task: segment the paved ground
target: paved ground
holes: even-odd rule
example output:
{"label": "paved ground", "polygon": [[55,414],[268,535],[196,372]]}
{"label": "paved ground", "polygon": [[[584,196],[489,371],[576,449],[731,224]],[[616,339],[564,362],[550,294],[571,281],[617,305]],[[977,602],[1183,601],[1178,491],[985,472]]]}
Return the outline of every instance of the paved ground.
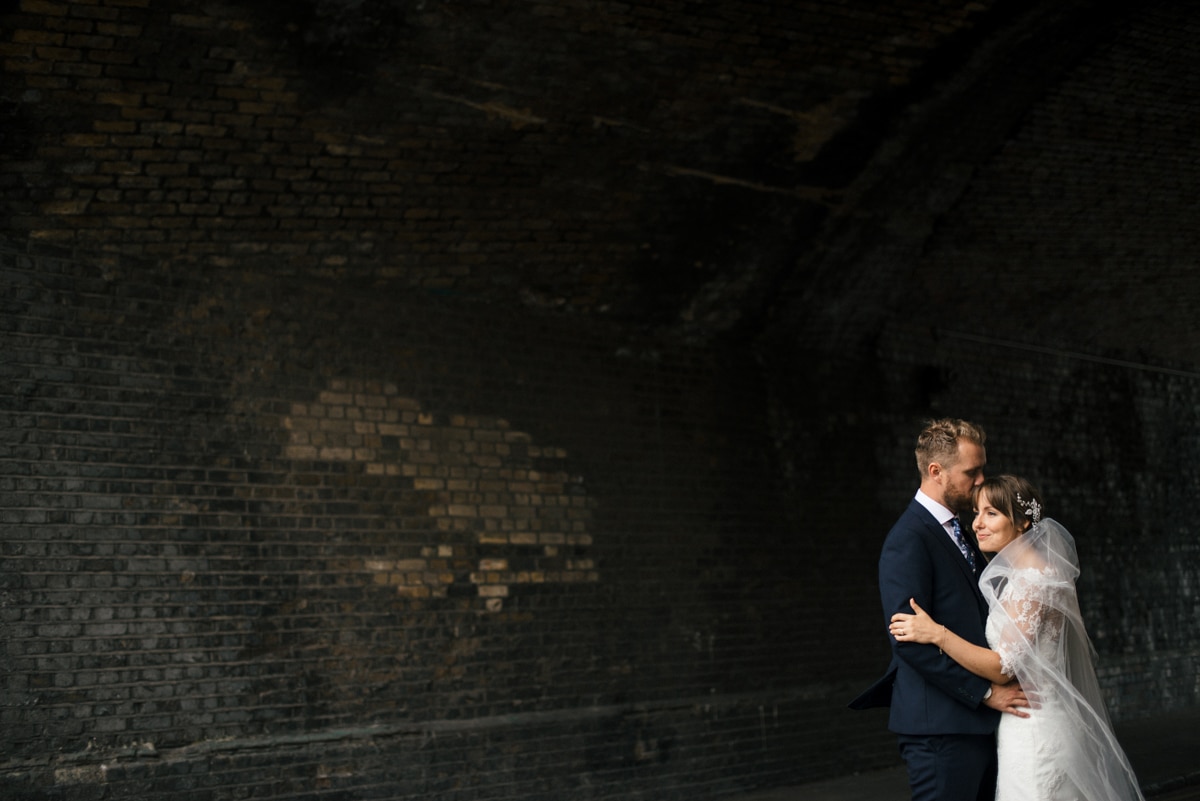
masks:
{"label": "paved ground", "polygon": [[[1200,709],[1181,714],[1119,724],[1116,728],[1118,736],[1139,778],[1147,798],[1153,801],[1200,801]],[[733,797],[728,801],[906,801],[909,797],[906,774],[902,766],[883,770],[809,784],[759,791]]]}

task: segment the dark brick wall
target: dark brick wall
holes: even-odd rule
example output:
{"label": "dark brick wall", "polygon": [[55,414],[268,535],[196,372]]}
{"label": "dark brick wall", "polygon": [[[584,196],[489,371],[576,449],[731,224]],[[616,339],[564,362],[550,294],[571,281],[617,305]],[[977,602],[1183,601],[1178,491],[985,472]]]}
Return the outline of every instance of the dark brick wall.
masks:
{"label": "dark brick wall", "polygon": [[170,280],[151,267],[112,268],[6,250],[2,469],[5,792],[62,797],[228,797],[254,788],[270,797],[333,788],[414,799],[451,785],[462,798],[607,797],[627,791],[675,797],[846,769],[846,753],[817,746],[798,769],[794,756],[819,742],[813,722],[843,698],[835,663],[806,663],[787,633],[802,567],[788,553],[794,535],[782,521],[757,370],[731,353],[670,347],[571,322],[422,297],[399,302],[344,285],[276,280],[230,271]]}
{"label": "dark brick wall", "polygon": [[937,321],[941,337],[955,355],[947,364],[948,385],[974,384],[984,393],[972,406],[993,417],[1001,464],[1035,478],[1080,542],[1082,600],[1102,663],[1115,716],[1134,718],[1162,709],[1200,704],[1195,528],[1191,522],[1200,486],[1200,371],[1195,360],[1194,315],[1190,310],[1200,233],[1186,188],[1200,183],[1200,160],[1184,140],[1197,121],[1197,103],[1180,95],[1180,87],[1200,79],[1200,53],[1179,43],[1198,34],[1195,16],[1175,4],[1151,4],[1138,12],[1044,94],[996,157],[980,167],[957,208],[941,220],[915,273],[929,300],[962,309],[961,319]]}
{"label": "dark brick wall", "polygon": [[[1115,715],[1134,718],[1195,701],[1195,616],[1187,590],[1197,562],[1187,514],[1196,479],[1197,376],[993,345],[982,360],[978,341],[894,325],[870,365],[809,353],[803,370],[769,369],[777,397],[790,397],[789,425],[768,416],[757,369],[734,354],[667,347],[572,322],[426,300],[401,304],[366,293],[232,273],[169,281],[145,268],[117,269],[5,250],[3,619],[6,798],[271,797],[690,798],[887,764],[893,752],[879,715],[846,712],[843,702],[883,664],[873,577],[879,537],[912,489],[910,441],[920,415],[969,409],[990,428],[992,465],[1037,476],[1053,506],[1079,535],[1085,568],[1082,590]],[[790,430],[778,469],[771,435]]]}
{"label": "dark brick wall", "polygon": [[[989,469],[1030,476],[1045,494],[1047,513],[1064,523],[1077,538],[1082,566],[1080,600],[1099,658],[1099,670],[1114,719],[1138,719],[1176,708],[1194,708],[1200,700],[1197,600],[1192,589],[1197,569],[1197,549],[1191,517],[1200,480],[1200,374],[1089,358],[1076,352],[1054,351],[942,332],[938,336],[921,325],[896,323],[881,336],[879,361],[867,364],[836,363],[839,370],[860,376],[828,384],[839,400],[825,409],[821,426],[790,432],[788,472],[799,480],[798,510],[803,520],[816,520],[842,550],[825,550],[830,571],[839,571],[837,620],[843,665],[868,677],[882,664],[873,651],[880,639],[875,573],[881,538],[915,490],[916,476],[912,461],[913,434],[925,416],[968,414],[987,428]],[[826,499],[853,495],[847,488],[862,486],[857,503],[827,504]],[[778,381],[781,396],[796,398],[807,390]],[[877,397],[888,398],[888,412],[880,412]],[[836,441],[845,455],[830,458]]]}
{"label": "dark brick wall", "polygon": [[1200,241],[1189,191],[1200,179],[1200,162],[1189,141],[1200,114],[1191,92],[1200,78],[1200,54],[1182,45],[1200,26],[1191,10],[1177,5],[1152,3],[1127,19],[1041,95],[993,158],[979,165],[957,208],[940,219],[913,274],[934,304],[952,304],[963,319],[945,327],[1141,362],[1194,369],[1197,359],[1190,306],[1195,302],[1195,254]]}
{"label": "dark brick wall", "polygon": [[[927,414],[964,414],[989,427],[993,467],[1030,474],[1082,542],[1084,600],[1116,717],[1135,718],[1197,703],[1195,506],[1197,375],[1183,336],[1196,225],[1167,188],[1195,184],[1186,109],[1195,74],[1190,14],[1151,2],[1123,21],[1106,17],[1070,38],[1081,4],[1055,4],[1053,25],[1007,54],[1052,86],[970,54],[971,36],[1021,37],[1024,3],[900,3],[875,12],[835,4],[679,3],[496,3],[467,16],[457,4],[289,3],[24,2],[0,7],[5,84],[0,90],[0,187],[4,198],[0,379],[0,794],[5,798],[697,798],[892,764],[896,752],[879,713],[851,714],[843,704],[885,665],[873,570],[881,536],[913,489],[912,436]],[[973,86],[1009,88],[1003,98],[956,99],[934,71],[959,67]],[[925,101],[942,139],[891,115]],[[894,166],[899,148],[952,155]],[[1148,278],[1125,303],[1130,274]]]}
{"label": "dark brick wall", "polygon": [[[1192,204],[1178,201],[1178,188],[1200,180],[1200,161],[1178,137],[1196,118],[1195,102],[1180,99],[1178,81],[1190,85],[1200,73],[1197,52],[1181,43],[1194,34],[1195,21],[1184,7],[1150,4],[1105,36],[1059,79],[1047,84],[995,152],[963,174],[960,163],[914,158],[895,173],[931,163],[944,169],[926,183],[900,184],[879,191],[892,204],[852,232],[869,242],[847,241],[843,259],[827,265],[840,279],[821,304],[793,301],[760,344],[766,356],[785,474],[795,489],[798,519],[820,521],[845,547],[845,555],[828,554],[830,569],[842,569],[849,602],[836,612],[848,653],[869,654],[851,668],[869,677],[881,662],[870,651],[880,639],[873,583],[881,538],[915,488],[911,451],[920,420],[937,413],[974,418],[988,428],[990,469],[1024,473],[1043,489],[1050,512],[1077,535],[1082,563],[1081,602],[1099,654],[1101,674],[1114,718],[1132,719],[1200,704],[1194,514],[1200,479],[1200,371],[1196,369],[1191,302],[1200,233]],[[1009,101],[1008,95],[996,100],[974,98],[947,110],[964,112]],[[926,151],[943,143],[936,138],[911,146]],[[936,134],[952,141],[959,132],[951,127]],[[962,192],[938,194],[960,180]]]}
{"label": "dark brick wall", "polygon": [[972,25],[991,3],[914,1],[868,11],[829,4],[607,2],[460,4],[249,0],[220,3],[38,0],[9,5],[0,16],[5,77],[0,181],[10,229],[38,243],[187,264],[223,264],[252,255],[257,265],[335,275],[368,275],[396,288],[431,288],[603,315],[710,325],[734,313],[708,296],[715,291],[761,300],[783,259],[823,213],[830,186],[845,184],[883,127],[855,123],[871,96],[908,86],[930,53]]}

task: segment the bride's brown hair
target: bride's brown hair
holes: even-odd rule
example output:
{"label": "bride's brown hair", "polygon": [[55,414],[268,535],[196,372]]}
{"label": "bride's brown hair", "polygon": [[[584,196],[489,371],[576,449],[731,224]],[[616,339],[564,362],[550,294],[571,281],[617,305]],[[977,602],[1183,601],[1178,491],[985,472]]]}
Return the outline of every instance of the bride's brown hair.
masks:
{"label": "bride's brown hair", "polygon": [[1003,474],[986,478],[982,483],[973,489],[972,495],[973,503],[978,506],[979,493],[986,492],[989,503],[1006,516],[1019,532],[1024,532],[1034,523],[1041,519],[1043,506],[1040,493],[1028,480],[1014,475]]}

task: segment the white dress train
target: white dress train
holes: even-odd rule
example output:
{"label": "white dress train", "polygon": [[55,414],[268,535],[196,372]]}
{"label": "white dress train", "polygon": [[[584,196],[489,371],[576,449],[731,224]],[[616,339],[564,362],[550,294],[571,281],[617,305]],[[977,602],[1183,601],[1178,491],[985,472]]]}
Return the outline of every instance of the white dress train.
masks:
{"label": "white dress train", "polygon": [[1079,611],[1075,582],[1079,570],[1073,537],[1060,525],[1047,517],[1003,549],[985,569],[979,581],[989,605],[987,632],[989,646],[999,653],[1003,672],[1018,679],[1031,703],[1029,719],[1003,714],[998,731],[998,773],[996,801],[1144,801],[1133,772],[1110,727],[1094,668],[1094,652]]}

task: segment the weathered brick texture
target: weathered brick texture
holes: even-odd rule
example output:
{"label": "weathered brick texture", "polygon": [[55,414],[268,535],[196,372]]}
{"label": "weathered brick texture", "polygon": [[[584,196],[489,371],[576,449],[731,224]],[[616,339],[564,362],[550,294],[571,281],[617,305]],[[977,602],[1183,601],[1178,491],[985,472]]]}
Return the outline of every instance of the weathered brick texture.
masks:
{"label": "weathered brick texture", "polygon": [[[911,440],[925,415],[974,417],[989,429],[991,469],[1027,473],[1080,540],[1082,597],[1115,718],[1146,717],[1199,699],[1195,526],[1200,389],[1190,329],[1198,236],[1186,188],[1195,184],[1196,15],[1180,3],[1098,13],[1086,3],[792,3],[716,2],[302,3],[23,0],[0,7],[0,198],[0,797],[7,799],[694,799],[893,764],[896,750],[881,715],[843,707],[886,663],[874,575],[880,539],[915,487]],[[1020,40],[1030,14],[1059,26]],[[960,84],[1004,91],[963,100]]]}
{"label": "weathered brick texture", "polygon": [[[770,451],[754,369],[718,353],[639,342],[605,329],[427,298],[400,300],[290,279],[268,282],[230,272],[164,282],[143,267],[120,269],[3,251],[7,287],[3,488],[6,791],[84,798],[105,791],[143,796],[314,793],[330,788],[415,798],[452,785],[464,797],[550,797],[569,790],[601,797],[635,786],[688,798],[694,782],[711,789],[736,785],[746,746],[765,755],[749,772],[759,780],[788,775],[800,718],[836,706],[840,692],[791,682],[799,657],[768,636],[790,613],[778,581],[791,581],[786,564],[759,564],[761,556],[789,542],[768,468]],[[816,770],[836,771],[840,756],[831,754]]]}
{"label": "weathered brick texture", "polygon": [[[298,270],[378,276],[397,286],[482,294],[549,307],[670,316],[688,312],[686,292],[717,278],[720,264],[738,249],[728,240],[697,248],[690,234],[726,218],[735,242],[753,246],[764,224],[774,230],[794,219],[778,198],[823,198],[828,167],[812,182],[802,173],[845,129],[865,95],[908,83],[929,51],[971,24],[990,3],[946,4],[920,0],[869,12],[821,3],[764,7],[759,3],[516,3],[465,12],[454,4],[320,3],[26,2],[4,16],[6,154],[0,154],[10,227],[34,242],[183,263],[228,264],[240,255]],[[739,186],[743,200],[710,198],[710,188]],[[683,298],[661,278],[684,284]],[[770,268],[746,263],[751,275]]]}

